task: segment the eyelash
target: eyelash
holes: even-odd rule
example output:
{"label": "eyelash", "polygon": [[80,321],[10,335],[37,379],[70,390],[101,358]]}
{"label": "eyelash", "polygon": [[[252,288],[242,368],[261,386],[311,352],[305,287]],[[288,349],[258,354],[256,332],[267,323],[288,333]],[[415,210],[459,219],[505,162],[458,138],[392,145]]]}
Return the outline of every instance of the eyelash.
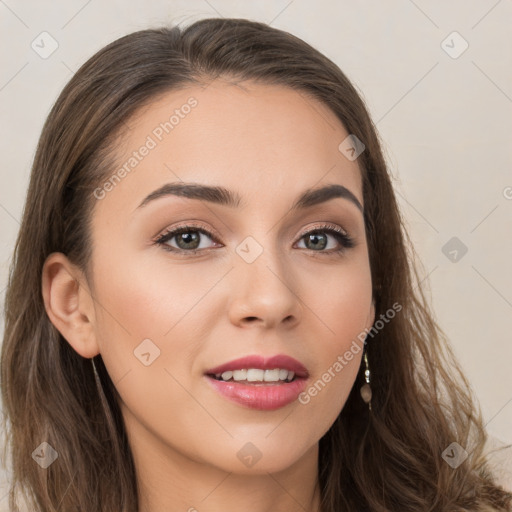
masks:
{"label": "eyelash", "polygon": [[[198,249],[184,250],[171,247],[165,243],[180,234],[190,232],[198,232],[207,236],[217,243],[219,243],[211,233],[203,227],[190,224],[187,225],[179,226],[163,233],[154,240],[155,244],[162,246],[163,249],[173,253],[184,254],[195,254],[205,251],[209,249]],[[338,241],[341,246],[339,249],[332,249],[328,251],[320,251],[308,250],[314,253],[323,253],[327,255],[339,254],[343,253],[348,249],[355,247],[354,239],[349,236],[344,230],[334,225],[324,224],[313,229],[302,233],[299,238],[299,241],[308,235],[323,233],[329,233]]]}

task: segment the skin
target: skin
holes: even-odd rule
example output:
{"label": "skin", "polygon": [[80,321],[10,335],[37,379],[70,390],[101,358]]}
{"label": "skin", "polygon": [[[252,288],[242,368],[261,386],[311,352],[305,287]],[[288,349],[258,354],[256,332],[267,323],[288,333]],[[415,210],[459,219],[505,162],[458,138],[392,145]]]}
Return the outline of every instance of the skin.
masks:
{"label": "skin", "polygon": [[[309,384],[316,382],[374,321],[371,278],[363,214],[346,198],[336,198],[299,212],[290,212],[291,205],[304,190],[335,183],[347,187],[363,205],[361,177],[357,162],[346,159],[337,148],[349,133],[325,105],[285,87],[246,83],[235,85],[218,79],[206,87],[195,86],[166,94],[135,115],[116,150],[120,167],[172,111],[194,97],[199,103],[141,162],[93,207],[92,283],[61,253],[50,254],[43,269],[43,295],[49,318],[77,353],[88,359],[100,353],[121,398],[121,407],[136,464],[141,500],[140,511],[216,511],[245,510],[251,512],[320,511],[317,475],[318,442],[342,410],[361,364],[361,350],[305,405],[296,401],[276,411],[258,411],[235,404],[212,390],[203,374],[208,369],[248,354],[287,354],[301,361],[310,372]],[[224,186],[240,195],[244,205],[234,208],[186,197],[166,196],[136,208],[147,195],[164,184],[178,181]],[[192,221],[213,233],[214,239],[202,234],[199,254],[175,254],[152,242],[166,230]],[[325,223],[345,229],[356,245],[345,250],[332,234],[324,231],[321,240],[329,245],[316,250],[302,234]],[[261,255],[250,265],[234,250],[249,235],[264,249]],[[160,349],[160,355],[147,367],[136,358],[133,351],[147,338]],[[252,468],[244,465],[236,455],[250,441],[263,456]],[[179,236],[166,243],[177,249]],[[327,252],[342,247],[341,253]]]}

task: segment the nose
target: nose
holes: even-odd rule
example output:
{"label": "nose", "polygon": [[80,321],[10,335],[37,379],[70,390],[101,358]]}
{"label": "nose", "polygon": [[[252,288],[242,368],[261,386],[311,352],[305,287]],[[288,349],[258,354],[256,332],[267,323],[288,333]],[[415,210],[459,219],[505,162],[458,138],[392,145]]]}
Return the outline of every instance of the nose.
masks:
{"label": "nose", "polygon": [[235,326],[244,327],[254,325],[263,328],[273,328],[282,325],[287,328],[292,328],[300,322],[303,312],[302,302],[296,290],[298,280],[289,265],[285,268],[285,263],[282,257],[275,252],[271,254],[269,250],[264,250],[262,254],[250,264],[240,259],[235,263],[236,267],[231,277],[233,280],[231,288],[232,292],[231,300],[229,304],[229,319]]}

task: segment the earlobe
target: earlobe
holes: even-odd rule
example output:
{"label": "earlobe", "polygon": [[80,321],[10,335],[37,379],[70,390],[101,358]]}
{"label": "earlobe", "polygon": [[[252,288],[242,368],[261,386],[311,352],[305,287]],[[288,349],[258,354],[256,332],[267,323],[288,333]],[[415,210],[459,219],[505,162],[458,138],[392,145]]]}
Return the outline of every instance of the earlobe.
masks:
{"label": "earlobe", "polygon": [[96,339],[94,327],[94,312],[93,301],[86,285],[85,277],[68,259],[63,253],[52,253],[47,258],[43,266],[42,275],[42,294],[47,315],[52,323],[78,354],[85,358],[91,358],[99,353],[99,347]]}

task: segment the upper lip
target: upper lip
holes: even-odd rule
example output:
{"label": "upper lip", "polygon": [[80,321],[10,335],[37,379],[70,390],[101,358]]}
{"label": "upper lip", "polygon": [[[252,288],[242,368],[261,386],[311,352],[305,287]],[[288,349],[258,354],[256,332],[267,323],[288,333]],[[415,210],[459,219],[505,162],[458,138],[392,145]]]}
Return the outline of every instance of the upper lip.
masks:
{"label": "upper lip", "polygon": [[269,370],[279,368],[294,372],[297,377],[302,378],[307,378],[309,375],[308,371],[305,366],[295,359],[289,356],[283,354],[279,354],[268,358],[258,355],[249,355],[226,363],[206,371],[205,373],[213,375],[229,371],[254,368],[258,369]]}

